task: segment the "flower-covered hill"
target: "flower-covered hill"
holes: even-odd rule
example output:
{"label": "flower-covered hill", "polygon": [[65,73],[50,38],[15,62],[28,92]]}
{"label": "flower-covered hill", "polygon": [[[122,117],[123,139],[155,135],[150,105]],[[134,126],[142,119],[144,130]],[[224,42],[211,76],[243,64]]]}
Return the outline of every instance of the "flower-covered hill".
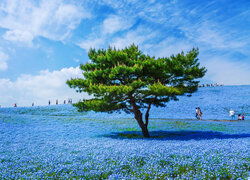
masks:
{"label": "flower-covered hill", "polygon": [[169,178],[178,179],[211,179],[215,178],[226,179],[246,178],[249,177],[249,165],[250,155],[249,150],[250,142],[249,121],[233,122],[199,121],[193,120],[155,119],[151,119],[149,127],[152,138],[148,139],[143,138],[139,128],[134,119],[121,117],[118,114],[112,115],[88,113],[78,113],[75,108],[69,105],[59,105],[58,106],[15,108],[0,108],[0,179],[40,178],[45,179],[65,179],[69,178],[84,179],[165,179]]}

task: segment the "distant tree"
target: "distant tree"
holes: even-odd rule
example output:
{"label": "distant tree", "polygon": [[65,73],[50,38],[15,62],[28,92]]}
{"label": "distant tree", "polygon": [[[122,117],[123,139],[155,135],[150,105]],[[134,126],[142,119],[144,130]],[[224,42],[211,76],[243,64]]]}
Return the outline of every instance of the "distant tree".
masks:
{"label": "distant tree", "polygon": [[[134,44],[121,50],[109,47],[107,50],[102,49],[96,50],[91,48],[88,53],[91,62],[84,65],[80,64],[80,69],[83,70],[84,79],[79,78],[68,80],[67,83],[70,88],[76,88],[78,92],[86,92],[94,97],[91,99],[85,99],[75,104],[79,111],[88,111],[92,110],[96,112],[109,112],[109,113],[122,110],[128,113],[133,113],[135,118],[141,129],[144,137],[150,137],[148,130],[149,116],[149,112],[152,105],[159,107],[165,107],[166,103],[171,100],[178,100],[177,96],[182,95],[186,93],[191,94],[197,90],[199,81],[195,80],[204,76],[206,71],[205,67],[199,67],[200,65],[197,57],[199,52],[198,49],[193,49],[185,54],[182,52],[169,58],[166,57],[160,58],[151,57],[144,54]],[[143,119],[142,109],[145,109],[145,118]]]}

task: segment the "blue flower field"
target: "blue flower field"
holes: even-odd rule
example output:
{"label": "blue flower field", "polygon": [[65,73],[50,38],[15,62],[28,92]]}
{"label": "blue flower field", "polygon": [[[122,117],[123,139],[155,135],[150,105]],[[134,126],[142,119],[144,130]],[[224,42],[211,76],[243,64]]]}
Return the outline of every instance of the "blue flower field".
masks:
{"label": "blue flower field", "polygon": [[169,118],[162,114],[161,118],[153,118],[165,109],[153,112],[149,124],[149,130],[152,138],[147,139],[143,138],[138,125],[131,115],[122,114],[88,113],[80,113],[70,105],[64,105],[37,107],[0,108],[0,179],[250,179],[250,140],[249,104],[245,102],[244,106],[246,121],[215,121],[217,118],[209,118],[202,121],[191,118]]}

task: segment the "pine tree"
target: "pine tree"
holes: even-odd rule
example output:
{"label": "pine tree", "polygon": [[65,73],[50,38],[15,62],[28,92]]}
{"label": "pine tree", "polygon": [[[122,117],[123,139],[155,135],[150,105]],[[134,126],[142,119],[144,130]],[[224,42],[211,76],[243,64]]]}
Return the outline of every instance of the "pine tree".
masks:
{"label": "pine tree", "polygon": [[[76,88],[78,92],[86,92],[94,97],[91,99],[85,99],[75,104],[79,111],[88,111],[92,110],[96,112],[107,112],[111,113],[115,111],[124,111],[128,113],[133,113],[136,120],[142,130],[144,137],[150,137],[148,130],[149,116],[149,112],[152,105],[159,107],[165,107],[166,103],[171,100],[178,100],[177,96],[183,95],[187,93],[191,94],[197,90],[199,81],[195,80],[204,76],[206,72],[205,67],[199,67],[200,65],[197,57],[199,53],[198,49],[193,49],[185,54],[182,52],[170,57],[156,58],[143,54],[134,44],[121,50],[109,47],[107,50],[102,49],[96,50],[91,48],[88,53],[91,62],[84,65],[80,65],[80,69],[83,70],[84,79],[79,78],[68,80],[67,83],[71,88]],[[144,118],[142,112],[144,108],[146,112]]]}

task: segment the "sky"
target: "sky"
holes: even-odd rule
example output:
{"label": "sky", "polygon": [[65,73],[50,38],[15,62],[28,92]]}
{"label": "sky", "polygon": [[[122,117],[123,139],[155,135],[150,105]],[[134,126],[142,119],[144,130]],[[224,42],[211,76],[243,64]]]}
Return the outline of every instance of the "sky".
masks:
{"label": "sky", "polygon": [[137,0],[22,0],[0,0],[0,107],[11,107],[15,102],[19,106],[30,106],[34,101],[34,105],[47,105],[50,99],[53,105],[58,98],[59,104],[71,97],[74,103],[83,98],[88,98],[88,94],[79,94],[65,84],[66,80],[78,77],[83,77],[79,65],[89,61],[87,53],[90,48],[108,48],[108,46],[123,48],[134,43],[146,54],[158,57],[167,57],[182,51],[186,52],[194,47],[198,47],[200,52],[199,57],[200,64],[208,70],[201,82],[216,83],[227,85],[250,85],[250,0],[204,0],[200,1],[192,0],[147,0],[143,1]]}

